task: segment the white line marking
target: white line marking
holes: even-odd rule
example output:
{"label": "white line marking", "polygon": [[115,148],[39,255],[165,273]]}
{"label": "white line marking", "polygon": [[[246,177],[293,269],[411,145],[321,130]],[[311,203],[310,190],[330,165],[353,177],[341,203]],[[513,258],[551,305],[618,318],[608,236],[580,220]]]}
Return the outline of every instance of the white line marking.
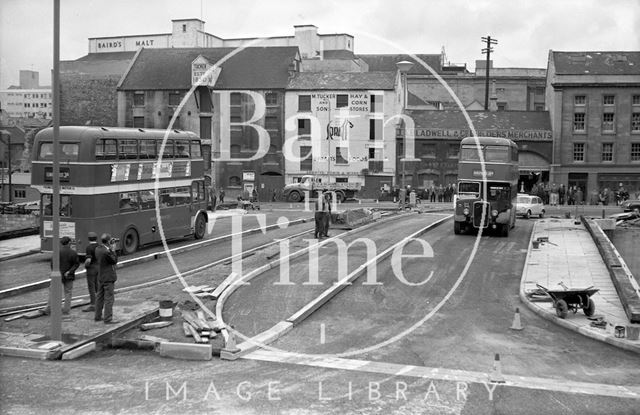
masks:
{"label": "white line marking", "polygon": [[325,325],[326,324],[322,323],[320,325],[320,344],[325,344]]}
{"label": "white line marking", "polygon": [[[258,350],[242,357],[250,360],[275,362],[332,369],[356,371],[368,373],[372,373],[460,382],[469,382],[485,384],[489,384],[489,377],[488,373],[418,366],[340,358],[329,356],[324,357],[316,355],[311,356],[302,354],[287,352],[274,352],[266,350]],[[499,385],[528,389],[552,391],[556,392],[635,399],[640,399],[640,385],[631,385],[627,386],[580,382],[561,379],[550,379],[535,377],[505,375],[505,383]]]}

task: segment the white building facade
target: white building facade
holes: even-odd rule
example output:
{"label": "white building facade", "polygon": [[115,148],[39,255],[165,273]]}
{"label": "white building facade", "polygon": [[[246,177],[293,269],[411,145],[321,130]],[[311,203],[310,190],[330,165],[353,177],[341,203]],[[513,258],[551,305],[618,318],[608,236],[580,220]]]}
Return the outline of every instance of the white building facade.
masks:
{"label": "white building facade", "polygon": [[398,74],[391,72],[365,73],[296,73],[289,83],[285,96],[285,142],[283,150],[285,157],[285,184],[299,181],[302,176],[310,174],[320,176],[325,183],[358,183],[374,193],[382,187],[392,187],[395,168],[395,132],[400,120],[401,102],[398,91],[400,86]]}

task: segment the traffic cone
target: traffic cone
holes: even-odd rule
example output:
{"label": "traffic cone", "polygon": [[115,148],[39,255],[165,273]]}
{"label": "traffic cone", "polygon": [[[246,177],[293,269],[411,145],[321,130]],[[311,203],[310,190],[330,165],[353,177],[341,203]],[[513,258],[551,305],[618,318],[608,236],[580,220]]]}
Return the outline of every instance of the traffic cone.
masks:
{"label": "traffic cone", "polygon": [[497,354],[496,352],[492,371],[489,375],[489,381],[493,383],[505,383],[505,380],[502,374],[501,366],[500,357],[498,353]]}
{"label": "traffic cone", "polygon": [[520,314],[519,312],[519,308],[516,308],[516,309],[512,325],[510,328],[513,330],[523,330],[523,328],[521,324]]}

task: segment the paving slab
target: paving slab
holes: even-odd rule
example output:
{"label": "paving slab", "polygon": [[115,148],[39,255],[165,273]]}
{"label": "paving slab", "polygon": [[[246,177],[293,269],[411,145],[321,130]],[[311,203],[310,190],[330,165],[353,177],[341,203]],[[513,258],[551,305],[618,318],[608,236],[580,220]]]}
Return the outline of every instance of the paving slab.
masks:
{"label": "paving slab", "polygon": [[[548,218],[536,222],[533,229],[521,281],[520,297],[527,306],[541,316],[558,324],[587,336],[622,348],[640,353],[640,340],[617,337],[616,327],[624,327],[627,333],[629,327],[639,326],[630,323],[624,310],[607,268],[593,239],[582,223],[575,223],[573,219],[564,219]],[[538,290],[537,283],[551,290],[562,289],[563,283],[567,288],[582,289],[592,286],[600,290],[591,297],[595,304],[595,317],[601,317],[607,324],[602,328],[594,327],[591,320],[580,310],[575,314],[570,311],[565,320],[557,316],[551,300],[543,301],[538,297],[534,302],[529,294]],[[548,238],[548,242],[542,242],[534,249],[534,242],[541,238]]]}

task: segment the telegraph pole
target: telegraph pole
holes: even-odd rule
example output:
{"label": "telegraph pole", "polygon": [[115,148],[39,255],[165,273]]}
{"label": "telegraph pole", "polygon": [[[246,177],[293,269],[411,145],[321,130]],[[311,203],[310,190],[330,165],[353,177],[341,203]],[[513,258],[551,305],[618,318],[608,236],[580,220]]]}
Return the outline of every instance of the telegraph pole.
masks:
{"label": "telegraph pole", "polygon": [[481,40],[486,43],[486,48],[482,48],[482,53],[486,55],[486,72],[485,95],[485,100],[484,109],[488,111],[489,103],[489,73],[490,59],[490,55],[493,50],[492,45],[498,44],[497,39],[492,39],[490,35],[486,37],[481,37]]}

